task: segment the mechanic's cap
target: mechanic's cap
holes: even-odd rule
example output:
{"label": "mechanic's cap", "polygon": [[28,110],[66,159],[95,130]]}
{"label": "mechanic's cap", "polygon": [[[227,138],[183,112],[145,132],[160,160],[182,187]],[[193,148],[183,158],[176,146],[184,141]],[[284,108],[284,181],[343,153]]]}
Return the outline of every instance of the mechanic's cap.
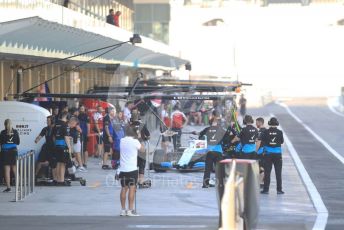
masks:
{"label": "mechanic's cap", "polygon": [[271,126],[279,126],[279,122],[278,122],[277,118],[273,117],[269,120],[268,125]]}

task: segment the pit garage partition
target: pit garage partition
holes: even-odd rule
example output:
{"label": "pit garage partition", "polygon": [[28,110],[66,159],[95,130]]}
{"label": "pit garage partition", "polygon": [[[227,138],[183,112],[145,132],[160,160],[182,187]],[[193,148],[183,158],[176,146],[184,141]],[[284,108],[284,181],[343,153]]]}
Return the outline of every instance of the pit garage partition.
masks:
{"label": "pit garage partition", "polygon": [[33,194],[35,189],[35,152],[32,150],[24,154],[22,154],[17,157],[16,164],[16,168],[15,189],[15,202],[21,201],[31,194]]}
{"label": "pit garage partition", "polygon": [[248,160],[230,159],[221,161],[216,167],[216,175],[217,181],[216,186],[219,211],[219,229],[223,230],[234,229],[255,229],[258,223],[259,205],[259,166],[257,161],[253,160]]}

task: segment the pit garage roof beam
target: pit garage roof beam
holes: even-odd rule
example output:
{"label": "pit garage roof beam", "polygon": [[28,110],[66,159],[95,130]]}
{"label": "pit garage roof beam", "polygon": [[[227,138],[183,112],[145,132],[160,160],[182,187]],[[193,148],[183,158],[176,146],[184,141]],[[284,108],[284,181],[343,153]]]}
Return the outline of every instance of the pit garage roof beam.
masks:
{"label": "pit garage roof beam", "polygon": [[[125,40],[115,39],[80,29],[45,20],[39,17],[31,17],[18,20],[0,23],[0,55],[10,54],[15,55],[23,55],[48,58],[62,58],[87,51],[123,42]],[[120,64],[125,66],[134,67],[155,69],[168,70],[175,70],[189,62],[189,61],[168,54],[156,52],[154,48],[150,49],[142,46],[134,46],[130,44],[124,44],[123,46],[93,61],[93,63],[104,64]],[[73,58],[72,61],[86,61],[100,54],[102,51],[83,56]]]}

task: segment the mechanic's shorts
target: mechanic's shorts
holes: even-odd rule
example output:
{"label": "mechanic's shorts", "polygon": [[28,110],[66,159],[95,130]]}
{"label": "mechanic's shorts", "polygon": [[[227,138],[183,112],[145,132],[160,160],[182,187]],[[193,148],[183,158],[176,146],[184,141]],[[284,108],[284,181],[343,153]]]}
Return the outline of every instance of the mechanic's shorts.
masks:
{"label": "mechanic's shorts", "polygon": [[248,153],[243,153],[243,151],[240,155],[240,158],[238,159],[246,159],[255,160],[257,159],[257,155],[256,152]]}
{"label": "mechanic's shorts", "polygon": [[129,186],[128,187],[132,186],[136,186],[138,181],[138,171],[136,170],[129,172],[120,172],[119,177],[121,184],[122,188],[123,187]]}
{"label": "mechanic's shorts", "polygon": [[53,169],[55,169],[57,165],[56,152],[55,148],[54,146],[53,151],[51,155],[51,158],[49,162],[49,166]]}
{"label": "mechanic's shorts", "polygon": [[98,134],[96,135],[97,143],[98,145],[103,144],[103,138],[102,134]]}
{"label": "mechanic's shorts", "polygon": [[1,160],[3,165],[6,166],[12,166],[16,165],[16,159],[18,155],[18,153],[17,149],[13,149],[9,150],[2,150],[0,154]]}
{"label": "mechanic's shorts", "polygon": [[70,160],[70,156],[67,149],[63,148],[56,147],[55,150],[55,155],[57,164],[58,163],[68,163]]}
{"label": "mechanic's shorts", "polygon": [[110,138],[106,136],[104,137],[103,138],[104,148],[104,152],[106,153],[110,153],[113,146],[113,143],[110,143],[109,139]]}
{"label": "mechanic's shorts", "polygon": [[109,143],[105,143],[107,144],[104,143],[104,151],[106,153],[111,153],[111,151],[113,144]]}
{"label": "mechanic's shorts", "polygon": [[52,156],[53,156],[54,148],[53,146],[49,146],[49,145],[45,143],[42,147],[38,158],[38,162],[51,162]]}
{"label": "mechanic's shorts", "polygon": [[82,143],[83,148],[83,152],[87,151],[88,139],[88,137],[86,136],[81,137],[83,138]]}
{"label": "mechanic's shorts", "polygon": [[139,169],[139,174],[144,174],[145,167],[146,163],[146,160],[143,158],[139,156],[138,155],[137,164],[137,165]]}
{"label": "mechanic's shorts", "polygon": [[162,135],[162,142],[171,142],[172,137],[171,139],[171,137]]}

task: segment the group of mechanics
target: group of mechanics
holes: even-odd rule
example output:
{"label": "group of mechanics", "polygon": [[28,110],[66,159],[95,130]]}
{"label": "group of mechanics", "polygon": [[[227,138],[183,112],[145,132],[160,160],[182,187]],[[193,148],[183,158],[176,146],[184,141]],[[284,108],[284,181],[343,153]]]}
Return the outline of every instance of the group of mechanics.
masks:
{"label": "group of mechanics", "polygon": [[[203,188],[215,186],[209,183],[210,179],[210,175],[214,164],[225,158],[243,159],[254,160],[258,160],[263,176],[262,194],[268,194],[269,192],[271,171],[273,165],[275,169],[277,185],[277,194],[284,194],[282,187],[282,144],[284,143],[283,132],[278,128],[279,124],[278,120],[274,116],[268,121],[269,128],[264,128],[264,119],[260,117],[254,122],[253,117],[249,115],[245,115],[243,119],[243,127],[239,129],[238,124],[233,123],[228,127],[223,126],[221,120],[221,114],[214,110],[210,126],[206,128],[198,134],[200,139],[206,138],[208,145],[208,152],[205,161],[205,169],[203,181]],[[256,123],[256,128],[253,124]]]}

